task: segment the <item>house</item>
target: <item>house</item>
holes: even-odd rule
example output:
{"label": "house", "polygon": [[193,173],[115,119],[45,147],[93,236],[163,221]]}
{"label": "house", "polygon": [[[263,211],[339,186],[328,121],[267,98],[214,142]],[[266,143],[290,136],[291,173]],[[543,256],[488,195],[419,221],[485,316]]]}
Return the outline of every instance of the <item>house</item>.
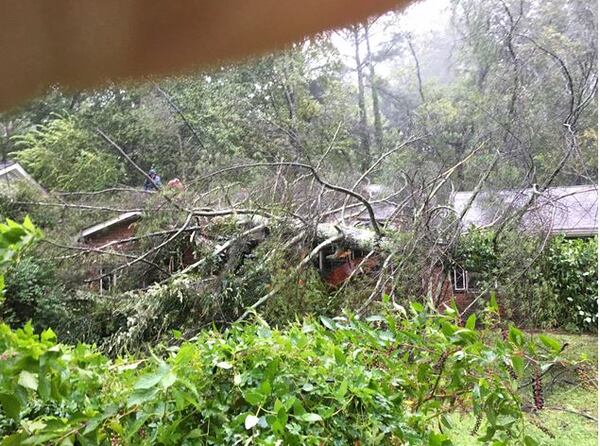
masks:
{"label": "house", "polygon": [[[77,243],[83,247],[88,247],[96,250],[114,252],[128,255],[135,259],[134,247],[139,247],[139,240],[136,236],[139,221],[143,218],[143,213],[138,211],[132,211],[119,214],[115,217],[86,228],[77,235]],[[102,294],[115,289],[118,283],[123,283],[123,274],[129,271],[118,267],[125,262],[119,255],[98,262],[94,261],[86,273],[90,288]],[[196,261],[194,248],[200,238],[197,233],[197,226],[190,235],[185,237],[182,245],[171,251],[164,249],[161,253],[166,254],[160,259],[153,259],[165,271],[172,272],[182,269]],[[148,270],[138,278],[139,282],[133,286],[143,287],[154,281]],[[165,236],[165,234],[158,231],[154,236]],[[91,280],[98,277],[98,280]]]}
{"label": "house", "polygon": [[[535,187],[520,191],[506,190],[482,192],[473,197],[474,192],[457,192],[450,198],[450,204],[457,216],[464,215],[459,224],[463,233],[472,228],[492,228],[498,224],[508,215],[523,211],[522,216],[518,222],[519,226],[525,234],[551,236],[561,235],[568,238],[582,238],[595,236],[598,232],[598,189],[596,185],[585,185],[581,186],[557,187],[549,188],[540,193]],[[451,297],[455,298],[459,307],[464,307],[481,292],[477,273],[466,270],[456,265],[450,272],[444,272],[439,268],[434,270],[428,284],[429,292],[440,296],[440,301],[448,301]],[[437,294],[432,290],[437,284]],[[528,207],[524,208],[529,203]]]}
{"label": "house", "polygon": [[43,195],[48,195],[44,188],[31,177],[19,163],[11,161],[0,162],[0,195],[14,195],[20,185],[25,184],[39,192]]}
{"label": "house", "polygon": [[[97,224],[85,229],[78,235],[77,240],[80,244],[94,248],[99,249],[110,243],[129,238],[135,235],[135,227],[134,223],[142,218],[142,212],[133,211],[120,214],[113,218]],[[93,266],[88,272],[89,277],[102,277],[96,281],[91,283],[90,288],[97,291],[101,294],[108,292],[117,286],[117,273],[107,274],[112,269],[109,265],[103,264]],[[121,245],[117,244],[110,248],[113,250],[120,250],[124,249]]]}
{"label": "house", "polygon": [[451,205],[458,216],[469,206],[461,222],[463,231],[467,231],[471,227],[492,227],[508,213],[523,208],[535,194],[532,204],[525,212],[520,222],[521,227],[527,231],[547,233],[551,235],[563,235],[567,237],[588,237],[596,235],[598,230],[597,215],[597,207],[598,193],[596,184],[582,186],[558,187],[549,188],[539,194],[534,187],[521,191],[512,190],[484,192],[479,194],[472,200],[473,192],[456,192],[451,199]]}

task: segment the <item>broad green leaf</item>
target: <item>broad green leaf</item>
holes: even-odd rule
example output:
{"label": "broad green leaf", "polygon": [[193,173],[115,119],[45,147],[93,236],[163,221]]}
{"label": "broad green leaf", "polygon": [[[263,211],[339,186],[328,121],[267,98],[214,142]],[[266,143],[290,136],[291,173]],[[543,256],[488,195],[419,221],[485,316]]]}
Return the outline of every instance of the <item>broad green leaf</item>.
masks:
{"label": "broad green leaf", "polygon": [[525,337],[524,333],[520,330],[513,326],[510,326],[509,331],[509,338],[515,345],[519,346],[523,346],[525,342]]}
{"label": "broad green leaf", "polygon": [[339,398],[340,398],[344,397],[347,392],[348,388],[348,382],[345,378],[336,392],[336,396]]}
{"label": "broad green leaf", "polygon": [[41,337],[40,335],[42,341],[55,341],[56,339],[56,335],[52,329],[50,328],[48,328],[41,333]]}
{"label": "broad green leaf", "polygon": [[170,369],[168,365],[162,364],[156,372],[148,375],[144,375],[134,384],[134,389],[149,389],[155,386],[169,373]]}
{"label": "broad green leaf", "polygon": [[561,344],[555,339],[551,337],[541,334],[543,335],[539,335],[539,339],[541,340],[544,345],[554,352],[557,353],[559,352],[561,348]]}
{"label": "broad green leaf", "polygon": [[21,386],[35,391],[38,387],[38,379],[37,374],[32,373],[26,370],[22,370],[19,375],[18,384]]}
{"label": "broad green leaf", "polygon": [[523,376],[525,363],[523,357],[518,355],[512,355],[511,358],[512,366],[518,376]]}
{"label": "broad green leaf", "polygon": [[476,323],[476,316],[475,314],[471,314],[467,320],[465,326],[467,328],[471,330],[475,329]]}
{"label": "broad green leaf", "polygon": [[538,446],[539,443],[534,439],[531,437],[527,435],[524,438],[524,442],[526,446]]}
{"label": "broad green leaf", "polygon": [[256,406],[260,405],[265,401],[266,397],[265,395],[260,392],[256,390],[251,390],[249,391],[244,393],[244,399],[250,404],[254,406]]}
{"label": "broad green leaf", "polygon": [[161,379],[160,384],[163,389],[166,389],[173,385],[177,379],[177,377],[174,373],[170,372],[169,372]]}
{"label": "broad green leaf", "polygon": [[337,328],[337,324],[331,319],[325,316],[320,316],[320,319],[323,325],[327,328],[331,330],[335,330]]}
{"label": "broad green leaf", "polygon": [[195,439],[200,438],[205,434],[199,429],[197,428],[192,430],[183,438],[188,439]]}
{"label": "broad green leaf", "polygon": [[0,403],[3,409],[8,416],[14,420],[18,420],[21,409],[21,404],[19,400],[15,395],[11,394],[4,393],[0,393]]}
{"label": "broad green leaf", "polygon": [[323,420],[322,418],[319,414],[313,413],[305,413],[298,417],[304,421],[311,423],[318,422]]}
{"label": "broad green leaf", "polygon": [[150,400],[159,392],[157,387],[146,389],[137,389],[128,397],[127,403],[128,407],[135,405],[139,405],[144,403]]}
{"label": "broad green leaf", "polygon": [[227,370],[233,368],[233,365],[230,363],[226,361],[221,361],[216,364],[216,366],[219,368]]}
{"label": "broad green leaf", "polygon": [[410,305],[412,310],[416,313],[422,313],[424,309],[423,305],[417,302],[412,302]]}

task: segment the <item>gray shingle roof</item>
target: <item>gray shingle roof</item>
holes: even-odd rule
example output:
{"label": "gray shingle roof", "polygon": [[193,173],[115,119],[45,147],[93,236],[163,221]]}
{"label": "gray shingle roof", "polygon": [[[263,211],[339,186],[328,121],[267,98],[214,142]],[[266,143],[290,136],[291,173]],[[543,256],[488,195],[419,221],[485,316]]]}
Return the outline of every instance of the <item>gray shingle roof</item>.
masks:
{"label": "gray shingle roof", "polygon": [[[598,230],[598,189],[596,185],[587,185],[583,186],[557,187],[549,188],[537,196],[530,209],[526,211],[521,222],[523,228],[533,230],[548,230],[553,234],[563,234],[569,236],[590,236],[596,234]],[[466,230],[470,226],[480,227],[491,226],[498,222],[509,212],[515,211],[523,207],[529,200],[533,193],[533,189],[528,189],[521,191],[492,191],[480,192],[463,218],[463,226]],[[474,192],[456,192],[451,199],[451,203],[458,216],[466,208]]]}

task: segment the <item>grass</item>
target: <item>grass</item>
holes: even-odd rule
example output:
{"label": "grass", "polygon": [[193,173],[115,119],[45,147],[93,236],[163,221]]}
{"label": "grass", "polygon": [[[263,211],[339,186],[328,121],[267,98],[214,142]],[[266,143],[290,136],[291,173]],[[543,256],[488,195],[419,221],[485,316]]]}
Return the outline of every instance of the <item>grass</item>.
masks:
{"label": "grass", "polygon": [[[545,387],[545,408],[537,414],[528,412],[526,426],[529,435],[538,441],[540,445],[555,446],[596,446],[598,442],[598,424],[594,419],[598,419],[598,394],[597,389],[598,349],[597,336],[591,335],[577,335],[557,333],[548,333],[552,336],[569,345],[565,351],[565,355],[568,359],[580,361],[585,360],[589,369],[589,380],[582,380],[580,376],[572,373],[555,373],[556,383],[552,386],[549,378]],[[476,420],[471,414],[454,414],[450,419],[453,426],[450,435],[454,444],[458,446],[482,445],[471,432]],[[551,433],[554,438],[543,432],[536,424],[540,425]],[[479,432],[482,433],[486,430],[483,424]],[[585,416],[595,418],[590,419]]]}

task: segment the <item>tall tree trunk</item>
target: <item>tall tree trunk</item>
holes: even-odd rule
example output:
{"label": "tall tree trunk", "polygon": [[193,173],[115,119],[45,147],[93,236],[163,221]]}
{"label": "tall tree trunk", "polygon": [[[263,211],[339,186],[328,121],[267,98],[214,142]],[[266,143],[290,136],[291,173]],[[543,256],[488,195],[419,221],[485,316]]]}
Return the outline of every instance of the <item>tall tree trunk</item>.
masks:
{"label": "tall tree trunk", "polygon": [[380,110],[378,93],[376,87],[376,79],[375,68],[371,51],[369,36],[369,31],[368,24],[364,23],[364,32],[367,51],[367,61],[369,69],[369,80],[371,88],[374,123],[375,139],[376,146],[379,152],[382,152],[383,142],[383,135],[381,114]]}
{"label": "tall tree trunk", "polygon": [[356,70],[357,72],[358,94],[359,120],[359,133],[361,156],[361,168],[363,172],[370,166],[370,140],[368,131],[365,98],[364,76],[362,62],[360,54],[360,42],[359,27],[356,25],[352,27],[352,32],[354,37]]}
{"label": "tall tree trunk", "polygon": [[287,65],[288,59],[283,71],[283,79],[281,83],[283,90],[287,108],[289,121],[287,127],[287,134],[290,145],[295,150],[296,159],[304,159],[304,151],[300,143],[299,139],[297,123],[297,109],[296,96],[293,85],[291,85],[289,78]]}
{"label": "tall tree trunk", "polygon": [[411,53],[415,62],[416,69],[416,73],[418,84],[418,88],[421,100],[423,103],[426,102],[422,84],[422,80],[420,66],[418,59],[411,40],[410,36],[407,37],[407,42]]}

